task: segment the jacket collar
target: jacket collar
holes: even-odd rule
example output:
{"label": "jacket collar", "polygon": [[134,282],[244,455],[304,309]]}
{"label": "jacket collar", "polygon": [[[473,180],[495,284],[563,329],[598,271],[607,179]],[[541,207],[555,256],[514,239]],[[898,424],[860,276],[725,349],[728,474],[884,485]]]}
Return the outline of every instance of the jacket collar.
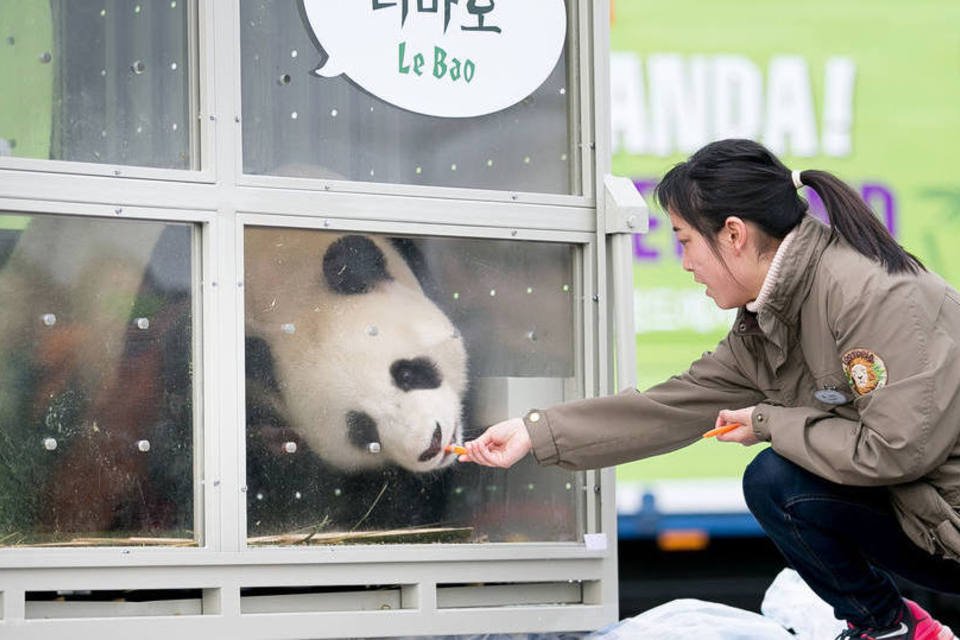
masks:
{"label": "jacket collar", "polygon": [[817,264],[832,235],[831,229],[814,217],[806,215],[797,228],[796,236],[787,248],[783,258],[779,278],[765,303],[758,313],[758,318],[761,328],[776,318],[789,325],[796,325],[800,309],[812,285]]}
{"label": "jacket collar", "polygon": [[772,344],[776,353],[772,353],[774,366],[779,367],[785,361],[790,333],[794,331],[799,320],[799,312],[812,286],[817,264],[832,236],[831,229],[812,216],[806,214],[796,229],[796,234],[784,253],[778,280],[764,303],[757,313],[752,313],[744,307],[739,310],[733,332],[743,335],[762,333]]}

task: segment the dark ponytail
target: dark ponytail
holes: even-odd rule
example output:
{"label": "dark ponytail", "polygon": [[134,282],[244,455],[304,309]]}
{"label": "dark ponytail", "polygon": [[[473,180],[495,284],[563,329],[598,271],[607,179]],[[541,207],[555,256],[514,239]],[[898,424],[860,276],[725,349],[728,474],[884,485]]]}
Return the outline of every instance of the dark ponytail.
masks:
{"label": "dark ponytail", "polygon": [[[744,139],[727,139],[708,144],[669,171],[655,188],[655,197],[663,209],[675,213],[705,237],[719,256],[715,242],[717,234],[729,216],[734,215],[758,225],[770,238],[781,240],[801,222],[808,209],[808,204],[798,193],[791,171],[772,153],[759,143]],[[856,192],[832,174],[822,171],[808,170],[800,173],[801,182],[815,190],[826,207],[832,228],[858,252],[882,264],[889,273],[918,272],[925,269],[919,260],[900,246]]]}
{"label": "dark ponytail", "polygon": [[825,206],[832,228],[860,253],[881,263],[889,273],[917,273],[926,268],[918,258],[904,249],[880,222],[865,202],[851,187],[831,173],[817,170],[800,171],[800,179],[803,184],[812,188],[819,195]]}

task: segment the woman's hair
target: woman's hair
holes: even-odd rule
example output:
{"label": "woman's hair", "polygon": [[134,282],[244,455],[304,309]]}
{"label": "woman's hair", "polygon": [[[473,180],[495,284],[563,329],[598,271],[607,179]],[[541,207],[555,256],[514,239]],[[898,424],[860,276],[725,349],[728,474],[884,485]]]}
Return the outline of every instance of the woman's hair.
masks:
{"label": "woman's hair", "polygon": [[[655,189],[655,196],[661,207],[679,216],[705,237],[716,253],[716,236],[730,215],[756,223],[770,238],[781,240],[801,222],[809,206],[799,194],[790,171],[776,156],[759,143],[744,139],[727,139],[708,144],[669,171]],[[889,273],[916,272],[926,269],[920,261],[901,247],[854,190],[840,179],[825,171],[808,170],[800,172],[800,182],[816,191],[824,203],[833,230],[860,253],[882,264]]]}

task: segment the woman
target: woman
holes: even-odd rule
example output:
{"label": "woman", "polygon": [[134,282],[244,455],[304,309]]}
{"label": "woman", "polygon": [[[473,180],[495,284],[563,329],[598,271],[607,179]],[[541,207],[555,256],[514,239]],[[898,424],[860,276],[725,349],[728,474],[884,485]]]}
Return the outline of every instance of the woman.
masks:
{"label": "woman", "polygon": [[[791,172],[763,146],[745,139],[711,143],[668,172],[654,194],[668,214],[683,252],[683,264],[721,309],[740,308],[734,326],[714,352],[703,355],[688,371],[642,393],[631,389],[614,396],[567,403],[493,425],[468,445],[461,460],[507,468],[531,451],[539,462],[574,469],[597,468],[670,451],[699,440],[706,426],[739,425],[718,439],[747,445],[770,442],[745,470],[743,485],[748,507],[791,564],[848,627],[838,638],[901,640],[948,640],[956,637],[913,602],[903,599],[889,574],[896,574],[931,589],[960,593],[960,295],[897,244],[855,192],[831,174],[820,171]],[[803,184],[815,190],[828,208],[830,228],[807,214],[807,204],[796,192]]]}

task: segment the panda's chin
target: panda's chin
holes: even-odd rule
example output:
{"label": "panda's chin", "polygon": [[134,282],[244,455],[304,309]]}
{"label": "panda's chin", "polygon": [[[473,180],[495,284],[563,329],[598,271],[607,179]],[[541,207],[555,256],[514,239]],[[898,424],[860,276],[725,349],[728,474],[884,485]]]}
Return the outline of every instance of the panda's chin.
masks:
{"label": "panda's chin", "polygon": [[445,468],[450,466],[457,461],[458,454],[451,452],[444,452],[437,465],[436,469]]}
{"label": "panda's chin", "polygon": [[447,446],[459,444],[460,425],[456,424],[448,437],[444,437],[444,430],[440,420],[434,420],[434,428],[428,446],[417,455],[415,461],[411,460],[412,464],[402,465],[412,471],[424,473],[438,470],[451,465],[456,461],[457,457],[454,453],[447,451]]}
{"label": "panda's chin", "polygon": [[436,460],[417,464],[416,468],[408,468],[408,470],[418,473],[426,474],[439,471],[452,465],[456,460],[456,456],[452,454],[441,454]]}

